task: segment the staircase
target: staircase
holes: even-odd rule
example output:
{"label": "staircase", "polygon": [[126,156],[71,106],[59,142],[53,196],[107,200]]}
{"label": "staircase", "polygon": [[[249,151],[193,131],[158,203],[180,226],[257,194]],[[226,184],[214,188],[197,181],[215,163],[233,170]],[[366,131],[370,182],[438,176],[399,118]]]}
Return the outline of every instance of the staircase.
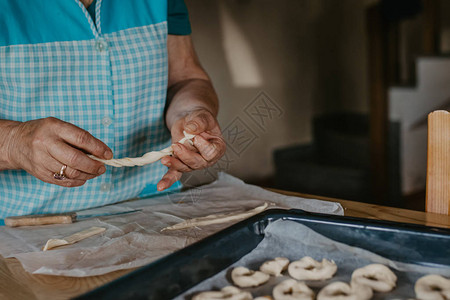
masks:
{"label": "staircase", "polygon": [[[366,9],[368,43],[370,119],[365,115],[339,114],[318,117],[314,119],[313,142],[307,145],[300,145],[276,151],[274,155],[276,170],[276,182],[278,187],[301,192],[400,207],[409,205],[408,200],[424,192],[426,184],[427,146],[427,116],[432,110],[450,110],[450,56],[423,56],[415,60],[415,73],[409,70],[410,57],[416,57],[418,53],[435,54],[440,52],[440,6],[445,2],[434,0],[397,1],[380,0],[371,2]],[[399,82],[408,82],[415,77],[415,85],[397,86]],[[415,31],[414,24],[419,25],[422,31]],[[411,18],[420,17],[411,24]],[[416,198],[422,203],[426,199]]]}
{"label": "staircase", "polygon": [[[368,116],[348,113],[341,113],[316,117],[313,122],[313,143],[300,145],[275,151],[274,157],[276,170],[275,183],[280,188],[313,194],[366,202],[375,202],[371,186],[369,135],[369,125]],[[388,89],[389,121],[388,153],[390,181],[389,193],[390,205],[404,207],[403,198],[424,191],[426,186],[427,148],[427,115],[432,111],[440,109],[450,110],[450,56],[419,57],[416,66],[416,84],[409,86],[396,86]]]}

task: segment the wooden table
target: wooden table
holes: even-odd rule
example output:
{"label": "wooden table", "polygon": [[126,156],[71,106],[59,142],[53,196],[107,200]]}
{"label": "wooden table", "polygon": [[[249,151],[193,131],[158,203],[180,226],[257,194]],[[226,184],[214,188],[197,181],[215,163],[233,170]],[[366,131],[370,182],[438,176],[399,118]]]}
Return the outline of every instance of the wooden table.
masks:
{"label": "wooden table", "polygon": [[[127,270],[119,271],[100,276],[96,276],[80,278],[43,275],[32,275],[24,271],[20,263],[15,259],[5,259],[0,256],[0,299],[43,299],[47,300],[54,299],[67,299],[86,292],[128,273],[133,270]],[[450,228],[450,217],[445,215],[440,215],[415,211],[356,202],[301,194],[276,190],[272,190],[283,194],[317,199],[329,200],[339,202],[344,208],[346,216],[358,217],[372,219],[385,220],[439,227]]]}

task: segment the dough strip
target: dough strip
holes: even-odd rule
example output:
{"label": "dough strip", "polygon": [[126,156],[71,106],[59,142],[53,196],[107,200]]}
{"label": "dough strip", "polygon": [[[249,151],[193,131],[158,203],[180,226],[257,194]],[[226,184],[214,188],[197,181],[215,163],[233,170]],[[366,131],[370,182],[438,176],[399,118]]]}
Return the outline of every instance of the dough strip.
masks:
{"label": "dough strip", "polygon": [[[145,154],[141,157],[131,158],[127,157],[119,159],[115,159],[105,160],[98,158],[92,155],[87,155],[93,159],[99,161],[107,165],[118,167],[129,166],[127,167],[137,166],[141,166],[153,163],[159,160],[165,156],[173,155],[173,151],[172,146],[166,148],[159,151],[152,151]],[[192,145],[192,140],[195,136],[195,135],[184,132],[185,137],[181,139],[178,143],[182,144],[188,140]]]}
{"label": "dough strip", "polygon": [[73,244],[80,241],[97,234],[104,232],[107,228],[99,227],[92,227],[85,230],[76,233],[62,239],[49,239],[43,248],[43,251],[51,250],[52,249],[60,246]]}
{"label": "dough strip", "polygon": [[248,211],[239,213],[215,214],[186,220],[180,223],[164,228],[160,231],[171,230],[176,230],[185,229],[193,227],[224,223],[234,221],[238,221],[243,219],[248,218],[261,212],[265,210],[269,205],[267,202],[262,205]]}

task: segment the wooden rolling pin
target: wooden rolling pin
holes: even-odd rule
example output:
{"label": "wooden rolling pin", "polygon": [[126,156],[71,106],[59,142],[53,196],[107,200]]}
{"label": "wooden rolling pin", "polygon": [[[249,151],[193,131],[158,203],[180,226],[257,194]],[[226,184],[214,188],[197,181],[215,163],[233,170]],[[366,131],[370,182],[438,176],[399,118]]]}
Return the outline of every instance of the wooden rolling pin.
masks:
{"label": "wooden rolling pin", "polygon": [[10,227],[27,226],[45,225],[52,224],[69,224],[75,221],[77,216],[76,212],[67,212],[69,213],[47,214],[32,215],[18,216],[8,217],[4,219],[5,225]]}
{"label": "wooden rolling pin", "polygon": [[142,209],[132,209],[132,210],[95,213],[87,214],[82,211],[78,212],[73,212],[50,214],[43,214],[29,215],[8,217],[4,219],[5,225],[10,227],[29,226],[45,225],[54,224],[69,224],[81,219],[85,219],[97,217],[118,215],[125,214],[142,211]]}

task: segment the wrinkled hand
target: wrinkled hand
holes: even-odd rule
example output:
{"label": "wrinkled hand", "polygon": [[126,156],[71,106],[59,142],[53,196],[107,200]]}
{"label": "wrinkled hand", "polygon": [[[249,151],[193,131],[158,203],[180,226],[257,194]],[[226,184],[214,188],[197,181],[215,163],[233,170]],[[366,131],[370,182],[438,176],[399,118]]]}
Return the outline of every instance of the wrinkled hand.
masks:
{"label": "wrinkled hand", "polygon": [[[100,158],[109,159],[113,156],[112,151],[102,142],[94,137],[88,132],[71,124],[55,118],[46,118],[20,123],[12,129],[7,142],[7,153],[9,161],[13,169],[23,169],[32,175],[45,182],[66,187],[70,187],[81,186],[88,180],[96,177],[104,173],[106,169],[103,164],[97,161],[90,159],[85,153],[92,154]],[[54,179],[53,174],[58,173],[63,165],[67,165],[65,172],[66,179],[60,180]]]}
{"label": "wrinkled hand", "polygon": [[[221,133],[219,125],[215,117],[208,110],[200,109],[191,112],[175,122],[171,129],[172,141],[176,144],[172,145],[175,156],[167,156],[161,159],[161,163],[169,168],[168,172],[166,173],[157,185],[157,189],[161,191],[168,188],[181,178],[182,173],[209,167],[218,161],[224,154],[226,149],[226,145]],[[188,145],[188,143],[182,144],[176,142],[184,137],[183,131],[196,135],[193,140],[193,146]]]}

